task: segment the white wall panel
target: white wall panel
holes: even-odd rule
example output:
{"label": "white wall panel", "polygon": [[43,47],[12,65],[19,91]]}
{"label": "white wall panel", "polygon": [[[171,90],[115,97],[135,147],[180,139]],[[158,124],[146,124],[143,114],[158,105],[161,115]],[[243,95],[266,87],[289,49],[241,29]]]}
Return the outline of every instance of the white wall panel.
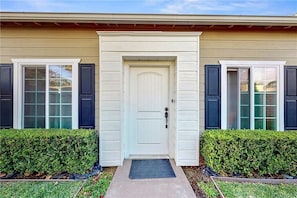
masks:
{"label": "white wall panel", "polygon": [[101,131],[101,136],[100,138],[104,139],[106,141],[118,141],[122,138],[120,138],[121,136],[120,131]]}
{"label": "white wall panel", "polygon": [[123,42],[118,41],[116,42],[103,42],[101,43],[101,47],[107,52],[115,52],[113,51],[119,52],[123,51],[127,52],[131,52],[138,51],[140,50],[144,52],[148,51],[149,52],[156,51],[163,51],[168,52],[166,51],[178,52],[182,52],[189,51],[189,49],[197,51],[197,44],[194,42],[182,42],[168,41],[166,42],[162,41],[156,42],[140,41],[136,42],[130,41],[131,42],[121,41]]}
{"label": "white wall panel", "polygon": [[[169,153],[174,153],[177,165],[198,165],[199,152],[198,148],[199,134],[199,104],[198,86],[199,74],[199,32],[107,32],[98,32],[99,37],[100,77],[100,152],[100,163],[105,166],[121,165],[126,152],[124,145],[129,144],[129,140],[125,135],[128,126],[125,110],[125,104],[129,101],[124,101],[123,92],[124,94],[124,60],[166,60],[175,61],[175,69],[174,92],[175,106],[172,111],[175,122],[171,128],[171,136],[169,143],[174,150]],[[113,152],[108,151],[114,143]]]}
{"label": "white wall panel", "polygon": [[197,101],[198,99],[197,91],[193,90],[189,91],[180,90],[178,93],[178,96],[177,96],[180,101]]}
{"label": "white wall panel", "polygon": [[[178,60],[180,61],[178,64],[178,70],[179,72],[184,71],[191,71],[189,72],[197,71],[198,69],[196,60],[191,60],[194,62],[183,62],[182,60]],[[182,57],[180,59],[185,59],[188,57]],[[194,52],[193,54],[189,54],[191,55],[195,55]],[[186,61],[188,61],[187,59]]]}
{"label": "white wall panel", "polygon": [[176,112],[178,113],[179,120],[182,121],[197,121],[198,119],[198,115],[196,110],[192,110],[194,111],[180,111]]}
{"label": "white wall panel", "polygon": [[101,111],[106,110],[104,111],[108,110],[112,111],[116,110],[120,111],[121,109],[121,101],[117,100],[111,101],[102,100],[101,102],[101,106],[100,110],[103,110]]}

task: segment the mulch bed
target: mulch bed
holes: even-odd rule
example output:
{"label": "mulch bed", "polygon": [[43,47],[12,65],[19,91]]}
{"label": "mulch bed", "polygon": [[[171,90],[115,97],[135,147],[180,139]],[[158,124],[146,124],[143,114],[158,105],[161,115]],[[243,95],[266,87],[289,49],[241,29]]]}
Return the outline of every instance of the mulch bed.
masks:
{"label": "mulch bed", "polygon": [[30,173],[20,174],[18,173],[8,174],[1,172],[0,173],[0,182],[2,178],[3,179],[41,179],[45,180],[52,179],[70,179],[83,180],[93,176],[98,175],[101,171],[102,173],[102,168],[97,162],[90,171],[89,173],[83,174],[70,174],[66,172],[56,174],[52,174],[40,173],[39,172],[28,174]]}
{"label": "mulch bed", "polygon": [[[1,180],[2,179],[73,179],[73,175],[71,174],[66,173],[54,175],[52,175],[41,173],[23,174],[16,173],[8,175],[5,173],[0,173]],[[58,177],[60,178],[57,178]]]}
{"label": "mulch bed", "polygon": [[196,196],[196,197],[203,198],[207,198],[207,197],[203,191],[198,185],[197,182],[200,181],[211,182],[210,178],[205,174],[203,173],[204,165],[200,166],[192,166],[182,167],[183,170],[194,192]]}

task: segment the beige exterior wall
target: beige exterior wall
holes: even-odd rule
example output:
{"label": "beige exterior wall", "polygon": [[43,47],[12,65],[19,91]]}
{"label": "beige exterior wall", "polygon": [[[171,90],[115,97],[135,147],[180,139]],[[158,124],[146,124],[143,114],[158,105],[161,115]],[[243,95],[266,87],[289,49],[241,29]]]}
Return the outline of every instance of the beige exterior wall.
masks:
{"label": "beige exterior wall", "polygon": [[[7,29],[2,27],[0,31],[0,63],[11,63],[11,58],[81,58],[81,63],[95,63],[96,67],[96,128],[98,128],[99,104],[98,106],[99,80],[99,47],[98,36],[95,30],[89,29],[83,30],[65,29],[59,28],[55,29],[23,28],[9,28]],[[286,61],[286,65],[297,65],[297,34],[294,32],[251,32],[230,32],[223,31],[219,32],[203,32],[200,38],[200,105],[200,128],[202,132],[204,128],[204,64],[219,64],[218,60],[258,60],[267,61],[272,60],[279,61]]]}
{"label": "beige exterior wall", "polygon": [[200,38],[200,76],[199,80],[200,84],[199,91],[200,89],[200,133],[203,132],[205,124],[204,121],[204,81],[204,65],[209,64],[219,64],[219,60],[240,60],[244,61],[246,60],[255,61],[259,60],[264,61],[286,61],[286,65],[297,65],[297,34],[294,32],[272,32],[266,31],[268,32],[203,32]]}
{"label": "beige exterior wall", "polygon": [[94,63],[96,66],[95,72],[96,78],[95,77],[96,101],[96,128],[98,128],[99,104],[98,106],[99,80],[99,68],[98,64],[99,58],[99,45],[98,36],[95,30],[86,30],[60,29],[35,29],[13,28],[8,29],[2,28],[0,31],[0,63],[12,63],[11,58],[35,58],[39,59],[44,58],[55,58],[59,59],[72,58],[80,58],[82,63]]}

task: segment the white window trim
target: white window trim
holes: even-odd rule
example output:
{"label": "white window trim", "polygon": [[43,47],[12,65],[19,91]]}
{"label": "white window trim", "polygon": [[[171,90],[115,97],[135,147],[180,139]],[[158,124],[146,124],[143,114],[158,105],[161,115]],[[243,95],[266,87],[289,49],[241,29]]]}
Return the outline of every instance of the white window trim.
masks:
{"label": "white window trim", "polygon": [[[277,81],[278,79],[277,88],[277,130],[282,132],[284,129],[284,66],[286,63],[286,61],[244,61],[222,60],[218,61],[221,65],[221,129],[227,129],[227,70],[229,67],[244,68],[251,68],[251,72],[253,72],[254,67],[273,67],[277,68]],[[251,111],[251,129],[254,129],[254,111]],[[252,105],[251,109],[253,109],[254,103],[253,97],[251,97],[251,105]],[[251,93],[255,92],[252,85],[251,87]],[[253,81],[253,75],[251,75],[251,81]]]}
{"label": "white window trim", "polygon": [[13,128],[18,129],[22,129],[24,125],[23,120],[23,85],[22,83],[23,73],[22,69],[24,65],[54,65],[52,64],[61,65],[73,65],[72,76],[72,88],[73,86],[72,93],[72,129],[78,129],[78,91],[79,84],[78,83],[78,65],[81,59],[12,59],[13,65],[13,95],[14,93],[13,102]]}

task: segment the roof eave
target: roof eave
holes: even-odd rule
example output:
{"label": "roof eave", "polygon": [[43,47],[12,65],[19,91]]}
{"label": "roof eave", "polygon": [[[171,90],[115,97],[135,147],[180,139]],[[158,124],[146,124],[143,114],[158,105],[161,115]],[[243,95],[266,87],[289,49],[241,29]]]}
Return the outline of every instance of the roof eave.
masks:
{"label": "roof eave", "polygon": [[249,25],[292,26],[297,26],[297,16],[254,16],[232,15],[184,15],[162,14],[106,14],[84,13],[48,13],[26,12],[0,12],[0,20],[4,22],[31,22],[70,23],[98,23],[121,24],[190,24],[197,25],[195,24],[204,25]]}

